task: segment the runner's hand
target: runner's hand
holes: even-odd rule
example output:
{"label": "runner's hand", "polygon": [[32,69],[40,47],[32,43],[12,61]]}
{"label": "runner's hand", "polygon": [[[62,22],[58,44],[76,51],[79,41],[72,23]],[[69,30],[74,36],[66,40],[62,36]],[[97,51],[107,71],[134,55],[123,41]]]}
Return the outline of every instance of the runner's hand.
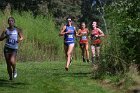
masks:
{"label": "runner's hand", "polygon": [[66,32],[64,33],[66,34],[71,33],[73,31],[69,30]]}
{"label": "runner's hand", "polygon": [[99,37],[99,35],[95,35],[95,37]]}

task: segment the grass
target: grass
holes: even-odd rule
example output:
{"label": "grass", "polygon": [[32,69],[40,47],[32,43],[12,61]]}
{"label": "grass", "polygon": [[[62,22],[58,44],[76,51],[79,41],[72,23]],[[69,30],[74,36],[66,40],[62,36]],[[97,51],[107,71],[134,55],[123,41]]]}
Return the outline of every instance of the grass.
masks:
{"label": "grass", "polygon": [[65,62],[40,62],[42,63],[36,62],[29,62],[17,63],[18,76],[16,80],[12,81],[9,81],[7,76],[6,65],[3,61],[0,65],[0,93],[117,93],[119,92],[115,92],[112,88],[112,90],[108,88],[104,87],[100,84],[98,83],[90,77],[92,69],[90,65],[91,64],[79,62],[73,62],[68,72],[64,69]]}
{"label": "grass", "polygon": [[[37,60],[40,61],[49,60],[53,60],[53,61],[58,59],[58,58],[62,59],[63,56],[59,56],[57,55],[63,52],[62,47],[63,49],[63,38],[60,38],[58,34],[59,34],[59,29],[58,29],[54,20],[52,16],[52,15],[45,16],[39,15],[35,18],[31,12],[22,12],[20,13],[16,11],[13,11],[11,14],[15,19],[16,23],[15,24],[16,26],[21,28],[23,31],[24,39],[22,43],[20,43],[19,48],[21,51],[18,58],[19,59],[23,61],[33,61]],[[0,32],[1,34],[3,30],[5,30],[8,25],[7,22],[8,16],[9,18],[10,13],[10,9],[9,11],[8,9],[4,15],[3,12],[0,11]],[[0,43],[1,46],[3,46],[3,43]],[[2,48],[0,48],[0,53],[2,50]],[[1,55],[2,55],[1,53],[0,54]],[[51,57],[50,55],[51,53]],[[56,55],[58,56],[55,56]],[[0,57],[1,59],[1,56]]]}

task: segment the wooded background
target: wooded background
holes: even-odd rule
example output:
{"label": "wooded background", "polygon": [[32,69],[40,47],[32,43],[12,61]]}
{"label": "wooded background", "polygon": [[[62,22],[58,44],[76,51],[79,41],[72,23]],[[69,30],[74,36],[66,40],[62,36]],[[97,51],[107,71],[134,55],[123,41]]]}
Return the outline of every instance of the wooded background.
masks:
{"label": "wooded background", "polygon": [[[108,63],[109,67],[112,67],[112,63],[108,62],[114,62],[114,69],[121,67],[122,64],[128,65],[132,63],[134,63],[139,64],[140,60],[140,24],[140,4],[139,0],[0,0],[1,17],[4,13],[5,9],[8,4],[10,4],[11,14],[16,17],[17,23],[20,26],[29,31],[25,32],[26,37],[30,38],[30,43],[27,40],[25,44],[33,44],[37,45],[38,46],[34,49],[39,51],[38,52],[42,50],[44,52],[39,52],[46,56],[45,57],[45,58],[41,56],[36,53],[35,54],[37,55],[29,59],[26,57],[28,54],[22,54],[21,52],[22,57],[19,57],[23,60],[27,59],[28,60],[35,59],[36,61],[39,57],[39,61],[40,60],[44,58],[45,60],[47,55],[47,59],[55,60],[60,58],[64,58],[65,57],[61,57],[60,53],[64,53],[62,51],[63,45],[62,47],[62,42],[64,41],[56,42],[61,38],[57,36],[60,30],[60,28],[64,23],[65,25],[65,19],[69,16],[71,16],[74,21],[75,26],[78,28],[79,23],[83,21],[86,22],[88,28],[91,29],[91,22],[94,20],[98,22],[99,26],[105,34],[106,36],[107,37],[103,38],[102,51],[102,56],[103,56],[102,60]],[[40,34],[31,33],[34,35],[30,36],[31,32],[38,30],[30,27],[37,27],[32,23],[28,20],[27,20],[23,22],[26,18],[29,18],[33,22],[36,21],[36,26],[37,24],[39,28],[43,28],[42,29],[37,29],[43,31],[42,32],[48,30],[47,31],[45,35],[47,36],[42,36],[40,35],[41,32],[37,32]],[[79,51],[80,53],[79,47],[78,47],[74,50],[79,52],[78,56],[75,52],[75,58],[81,58]],[[22,26],[26,24],[27,23],[26,22],[30,23],[28,28]],[[51,38],[48,39],[49,36],[50,38],[50,34],[48,36],[48,32],[53,34]],[[23,19],[21,23],[20,24],[19,18]],[[48,29],[44,29],[48,27],[44,27],[47,25],[49,24]],[[53,55],[49,57],[48,53],[52,54]],[[34,54],[33,51],[29,54]],[[46,49],[50,50],[49,51],[48,50],[46,54]],[[46,22],[52,22],[52,23],[48,23]],[[21,50],[22,52],[26,50]],[[44,41],[47,39],[48,41]],[[24,16],[29,16],[27,17]],[[41,24],[42,26],[39,25]],[[60,55],[58,56],[55,55]]]}

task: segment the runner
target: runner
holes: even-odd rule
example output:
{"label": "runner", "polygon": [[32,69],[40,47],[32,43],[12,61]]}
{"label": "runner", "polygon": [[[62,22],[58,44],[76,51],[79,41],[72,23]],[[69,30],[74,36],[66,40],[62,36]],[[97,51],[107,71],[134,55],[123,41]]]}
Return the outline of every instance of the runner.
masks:
{"label": "runner", "polygon": [[7,65],[7,69],[9,76],[9,80],[14,80],[12,79],[17,77],[16,62],[17,48],[18,50],[18,43],[23,40],[22,30],[16,27],[15,26],[15,19],[13,17],[9,17],[8,20],[9,27],[6,27],[8,28],[4,31],[3,32],[0,37],[0,41],[4,40],[5,38],[6,40],[6,42],[4,48],[4,54]]}
{"label": "runner", "polygon": [[[80,47],[82,51],[82,54],[83,62],[87,62],[85,61],[89,62],[89,56],[88,43],[88,35],[89,31],[86,27],[85,23],[83,21],[80,26],[80,29],[78,31],[77,36],[80,37],[80,41],[79,44],[80,42]],[[85,57],[85,53],[86,55],[86,60]]]}
{"label": "runner", "polygon": [[72,20],[69,16],[69,18],[67,18],[67,23],[62,29],[59,35],[62,36],[64,36],[64,48],[67,61],[66,62],[66,66],[65,67],[66,71],[68,71],[71,60],[73,48],[74,48],[74,36],[76,35],[76,31],[74,26],[72,26]]}
{"label": "runner", "polygon": [[97,60],[99,60],[100,52],[100,47],[101,41],[102,40],[99,38],[104,36],[104,34],[97,26],[97,22],[93,21],[92,26],[93,28],[91,32],[91,42],[92,56],[92,63],[94,63],[95,53],[96,51],[96,56]]}

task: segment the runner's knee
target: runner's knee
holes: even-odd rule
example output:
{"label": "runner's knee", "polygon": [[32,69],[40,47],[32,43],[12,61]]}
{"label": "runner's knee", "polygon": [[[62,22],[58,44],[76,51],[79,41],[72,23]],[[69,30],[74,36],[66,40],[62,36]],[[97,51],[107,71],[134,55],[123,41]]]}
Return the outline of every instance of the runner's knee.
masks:
{"label": "runner's knee", "polygon": [[67,56],[71,56],[71,52],[69,52],[68,51]]}

